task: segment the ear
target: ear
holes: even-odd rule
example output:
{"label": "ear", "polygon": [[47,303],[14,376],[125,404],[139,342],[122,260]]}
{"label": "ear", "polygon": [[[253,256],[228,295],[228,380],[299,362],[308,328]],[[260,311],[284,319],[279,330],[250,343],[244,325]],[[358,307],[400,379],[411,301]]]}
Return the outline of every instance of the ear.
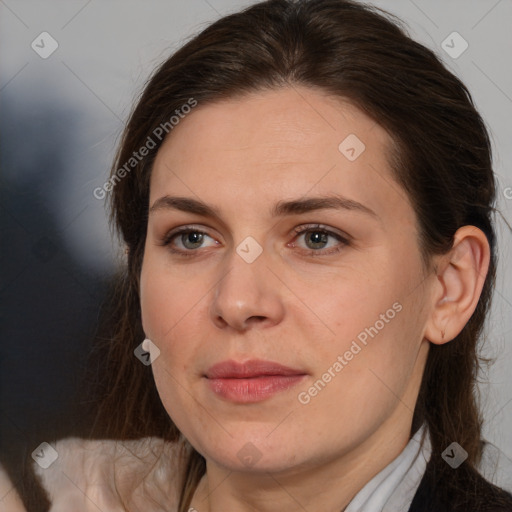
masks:
{"label": "ear", "polygon": [[476,308],[488,271],[490,259],[490,247],[486,236],[481,230],[473,226],[463,226],[455,233],[453,246],[449,253],[442,256],[438,259],[437,276],[437,281],[434,286],[432,310],[425,329],[425,338],[435,344],[443,344],[452,340],[461,332]]}

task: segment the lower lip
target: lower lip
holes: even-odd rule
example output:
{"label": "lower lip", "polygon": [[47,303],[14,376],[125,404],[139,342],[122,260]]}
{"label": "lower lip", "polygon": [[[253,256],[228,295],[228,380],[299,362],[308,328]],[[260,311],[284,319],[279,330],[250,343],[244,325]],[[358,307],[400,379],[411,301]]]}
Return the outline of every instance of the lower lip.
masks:
{"label": "lower lip", "polygon": [[261,401],[281,391],[287,390],[300,382],[306,375],[291,375],[287,376],[281,375],[248,378],[221,378],[207,379],[210,389],[219,396],[230,401],[241,403],[252,403]]}

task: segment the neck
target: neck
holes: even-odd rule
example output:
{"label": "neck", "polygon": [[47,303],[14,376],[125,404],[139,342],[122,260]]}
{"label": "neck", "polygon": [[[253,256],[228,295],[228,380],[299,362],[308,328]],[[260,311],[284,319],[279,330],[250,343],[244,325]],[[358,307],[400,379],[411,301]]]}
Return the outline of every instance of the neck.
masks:
{"label": "neck", "polygon": [[278,472],[264,471],[254,472],[236,472],[220,466],[208,460],[205,474],[200,482],[191,502],[191,508],[201,512],[220,512],[233,509],[239,512],[262,512],[318,510],[329,512],[342,512],[363,486],[400,454],[409,441],[411,424],[411,418],[400,417],[400,423],[393,415],[362,443],[343,454],[333,454],[332,459],[324,460],[320,464],[316,461]]}

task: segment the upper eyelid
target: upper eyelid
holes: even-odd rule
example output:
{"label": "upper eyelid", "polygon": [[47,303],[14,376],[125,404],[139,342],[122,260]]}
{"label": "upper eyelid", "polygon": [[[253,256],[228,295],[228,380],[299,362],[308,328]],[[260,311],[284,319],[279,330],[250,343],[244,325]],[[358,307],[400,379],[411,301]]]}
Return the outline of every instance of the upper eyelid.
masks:
{"label": "upper eyelid", "polygon": [[349,241],[352,237],[343,231],[321,224],[307,224],[301,225],[296,227],[291,231],[297,234],[301,234],[308,231],[322,231]]}
{"label": "upper eyelid", "polygon": [[[346,238],[352,238],[348,234],[342,231],[320,223],[307,223],[294,227],[291,231],[291,233],[299,234],[306,231],[315,229],[331,233]],[[204,227],[198,224],[185,224],[167,231],[165,236],[172,236],[175,234],[179,234],[184,231],[189,231],[193,232],[195,231],[209,235],[208,230],[211,229],[218,231],[216,229],[209,227]]]}

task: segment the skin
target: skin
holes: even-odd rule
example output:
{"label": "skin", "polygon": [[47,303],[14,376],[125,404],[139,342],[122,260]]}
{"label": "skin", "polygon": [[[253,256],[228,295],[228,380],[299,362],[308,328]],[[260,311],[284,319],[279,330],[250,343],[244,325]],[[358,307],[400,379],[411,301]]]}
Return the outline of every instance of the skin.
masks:
{"label": "skin", "polygon": [[[199,105],[175,127],[158,152],[151,177],[150,206],[163,196],[181,196],[203,201],[219,210],[220,219],[163,207],[150,210],[140,286],[143,324],[146,334],[161,351],[152,368],[162,402],[177,427],[207,460],[207,470],[190,504],[200,512],[247,511],[343,510],[363,485],[399,455],[408,442],[414,408],[430,343],[445,343],[457,336],[476,306],[488,265],[488,247],[481,231],[468,227],[458,230],[453,252],[433,260],[436,272],[425,269],[419,248],[416,216],[407,196],[394,180],[386,157],[392,141],[387,132],[353,105],[318,91],[299,86],[255,93],[213,104]],[[210,391],[203,376],[211,365],[231,358],[241,362],[255,358],[274,361],[308,373],[300,384],[255,404],[237,404],[222,399]],[[360,333],[371,326],[397,302],[402,308],[307,405],[299,402],[298,394],[308,390],[349,348]],[[356,209],[323,209],[273,218],[271,208],[279,201],[338,194],[372,209],[375,216]],[[189,225],[207,234],[197,249],[187,249],[180,234],[168,246],[161,241],[176,228]],[[323,245],[312,246],[311,231],[298,235],[292,229],[316,224],[350,239],[346,245],[331,235]],[[352,162],[337,147],[351,133],[365,143],[365,150]],[[262,254],[250,264],[235,251],[249,235],[262,247]],[[249,467],[236,454],[249,442],[262,457]],[[171,252],[170,247],[195,254],[189,258]]]}
{"label": "skin", "polygon": [[17,491],[4,468],[0,464],[0,512],[27,512],[20,497]]}

